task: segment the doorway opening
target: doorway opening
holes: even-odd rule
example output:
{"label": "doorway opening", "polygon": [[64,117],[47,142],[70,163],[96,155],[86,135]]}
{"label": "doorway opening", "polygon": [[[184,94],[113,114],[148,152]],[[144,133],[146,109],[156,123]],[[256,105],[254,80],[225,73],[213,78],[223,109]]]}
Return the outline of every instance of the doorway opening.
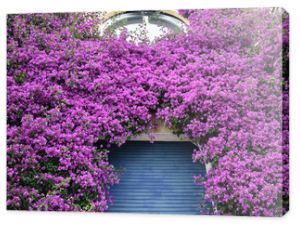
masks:
{"label": "doorway opening", "polygon": [[192,153],[195,146],[190,142],[169,142],[157,141],[153,143],[146,141],[127,141],[124,145],[119,148],[115,148],[110,152],[109,160],[116,168],[120,173],[120,184],[114,186],[111,190],[111,194],[113,198],[113,204],[108,208],[108,212],[125,212],[148,213],[188,214],[202,214],[200,204],[204,202],[204,187],[194,183],[193,176],[201,174],[204,176],[206,173],[205,166],[198,163],[194,164],[191,159]]}

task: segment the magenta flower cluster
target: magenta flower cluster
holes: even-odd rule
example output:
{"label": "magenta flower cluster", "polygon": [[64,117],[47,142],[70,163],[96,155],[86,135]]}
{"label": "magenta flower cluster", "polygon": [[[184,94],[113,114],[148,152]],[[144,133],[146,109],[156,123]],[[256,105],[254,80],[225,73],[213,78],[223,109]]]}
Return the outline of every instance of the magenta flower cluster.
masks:
{"label": "magenta flower cluster", "polygon": [[73,210],[105,212],[111,200],[109,188],[119,182],[118,174],[108,159],[109,147],[113,144],[121,145],[130,137],[146,131],[154,125],[153,117],[162,118],[175,133],[189,137],[196,146],[192,159],[212,166],[205,179],[195,175],[195,182],[205,184],[207,200],[213,203],[216,214],[277,216],[288,210],[288,69],[288,18],[281,9],[266,9],[198,10],[179,11],[191,21],[187,34],[169,35],[152,43],[144,42],[134,43],[126,41],[126,32],[119,37],[109,36],[99,36],[98,25],[102,17],[95,13],[9,15],[7,19],[7,90],[7,209],[50,210],[69,211]]}

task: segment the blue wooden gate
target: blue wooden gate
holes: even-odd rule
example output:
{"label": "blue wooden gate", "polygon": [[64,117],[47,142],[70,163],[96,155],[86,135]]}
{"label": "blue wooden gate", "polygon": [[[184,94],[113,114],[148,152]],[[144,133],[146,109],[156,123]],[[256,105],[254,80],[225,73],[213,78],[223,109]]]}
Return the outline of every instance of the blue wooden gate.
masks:
{"label": "blue wooden gate", "polygon": [[204,195],[204,187],[194,184],[193,175],[205,174],[205,167],[199,163],[195,164],[192,163],[192,152],[194,147],[192,143],[188,142],[154,142],[154,143],[139,141],[129,141],[120,148],[113,150],[110,155],[110,162],[117,168],[122,171],[120,184],[114,186],[111,190],[111,194],[113,197],[113,204],[108,208],[108,212],[164,213],[173,214],[201,214],[200,203],[203,203]]}

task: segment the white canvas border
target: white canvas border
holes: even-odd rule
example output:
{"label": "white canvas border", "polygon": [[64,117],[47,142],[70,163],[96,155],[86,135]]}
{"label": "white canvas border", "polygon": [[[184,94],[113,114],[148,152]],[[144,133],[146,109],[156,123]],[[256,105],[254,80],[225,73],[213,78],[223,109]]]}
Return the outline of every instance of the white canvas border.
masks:
{"label": "white canvas border", "polygon": [[[0,130],[1,134],[0,139],[0,224],[5,226],[10,225],[16,226],[35,225],[73,225],[102,225],[106,226],[111,225],[170,225],[174,226],[179,225],[229,225],[233,226],[238,225],[248,226],[253,225],[293,225],[299,218],[300,210],[299,206],[300,198],[300,178],[297,174],[300,170],[300,108],[299,104],[300,90],[300,73],[296,63],[300,58],[300,28],[300,16],[297,5],[298,1],[288,0],[245,0],[239,1],[228,0],[224,1],[218,0],[203,1],[195,0],[174,0],[170,1],[148,0],[111,0],[107,1],[103,0],[44,0],[40,1],[34,0],[0,0],[0,38],[1,43],[0,54],[0,88],[1,92],[0,99],[0,113],[1,117]],[[290,160],[291,176],[291,201],[290,212],[285,216],[281,218],[226,217],[204,216],[182,216],[132,214],[111,214],[89,213],[49,213],[19,211],[19,212],[6,211],[6,158],[5,154],[6,148],[6,13],[13,13],[40,12],[66,12],[112,10],[159,9],[208,8],[227,8],[250,7],[269,7],[271,6],[283,7],[290,13],[291,27],[291,50],[290,55],[291,59],[290,90],[290,120],[291,118],[290,127],[291,134],[290,138],[291,146]]]}

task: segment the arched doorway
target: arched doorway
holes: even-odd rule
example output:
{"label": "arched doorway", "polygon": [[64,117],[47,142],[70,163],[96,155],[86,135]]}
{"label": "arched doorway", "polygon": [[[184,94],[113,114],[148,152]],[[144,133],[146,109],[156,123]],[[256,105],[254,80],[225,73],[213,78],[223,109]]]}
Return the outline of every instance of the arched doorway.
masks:
{"label": "arched doorway", "polygon": [[[204,187],[195,184],[193,176],[201,174],[205,177],[206,171],[205,166],[198,163],[192,163],[192,152],[195,147],[188,139],[174,135],[164,124],[158,122],[157,128],[132,138],[119,148],[113,148],[109,156],[109,160],[121,174],[120,179],[120,184],[114,186],[111,190],[111,194],[113,198],[113,204],[108,209],[109,212],[161,213],[176,214],[199,214],[204,212],[200,204],[204,202]],[[156,138],[152,144],[149,139],[149,132]]]}
{"label": "arched doorway", "polygon": [[[193,165],[192,158],[192,152],[195,147],[187,138],[177,136],[166,126],[161,122],[156,120],[153,114],[153,124],[157,124],[156,128],[132,138],[119,148],[115,148],[110,152],[109,160],[121,173],[121,181],[119,185],[115,185],[111,190],[111,194],[113,198],[113,204],[108,209],[109,212],[163,213],[176,214],[180,213],[185,214],[198,214],[203,213],[200,204],[204,202],[204,188],[194,183],[193,176],[201,174],[206,175],[205,166],[198,163]],[[184,32],[187,27],[189,22],[175,10],[167,11],[134,11],[112,12],[107,14],[105,21],[101,26],[100,31],[102,32],[109,31],[118,36],[124,28],[133,33],[140,31],[139,36],[145,33],[150,42],[163,36],[163,29],[167,29],[173,33],[177,33]],[[154,143],[150,142],[149,133],[154,137]]]}

